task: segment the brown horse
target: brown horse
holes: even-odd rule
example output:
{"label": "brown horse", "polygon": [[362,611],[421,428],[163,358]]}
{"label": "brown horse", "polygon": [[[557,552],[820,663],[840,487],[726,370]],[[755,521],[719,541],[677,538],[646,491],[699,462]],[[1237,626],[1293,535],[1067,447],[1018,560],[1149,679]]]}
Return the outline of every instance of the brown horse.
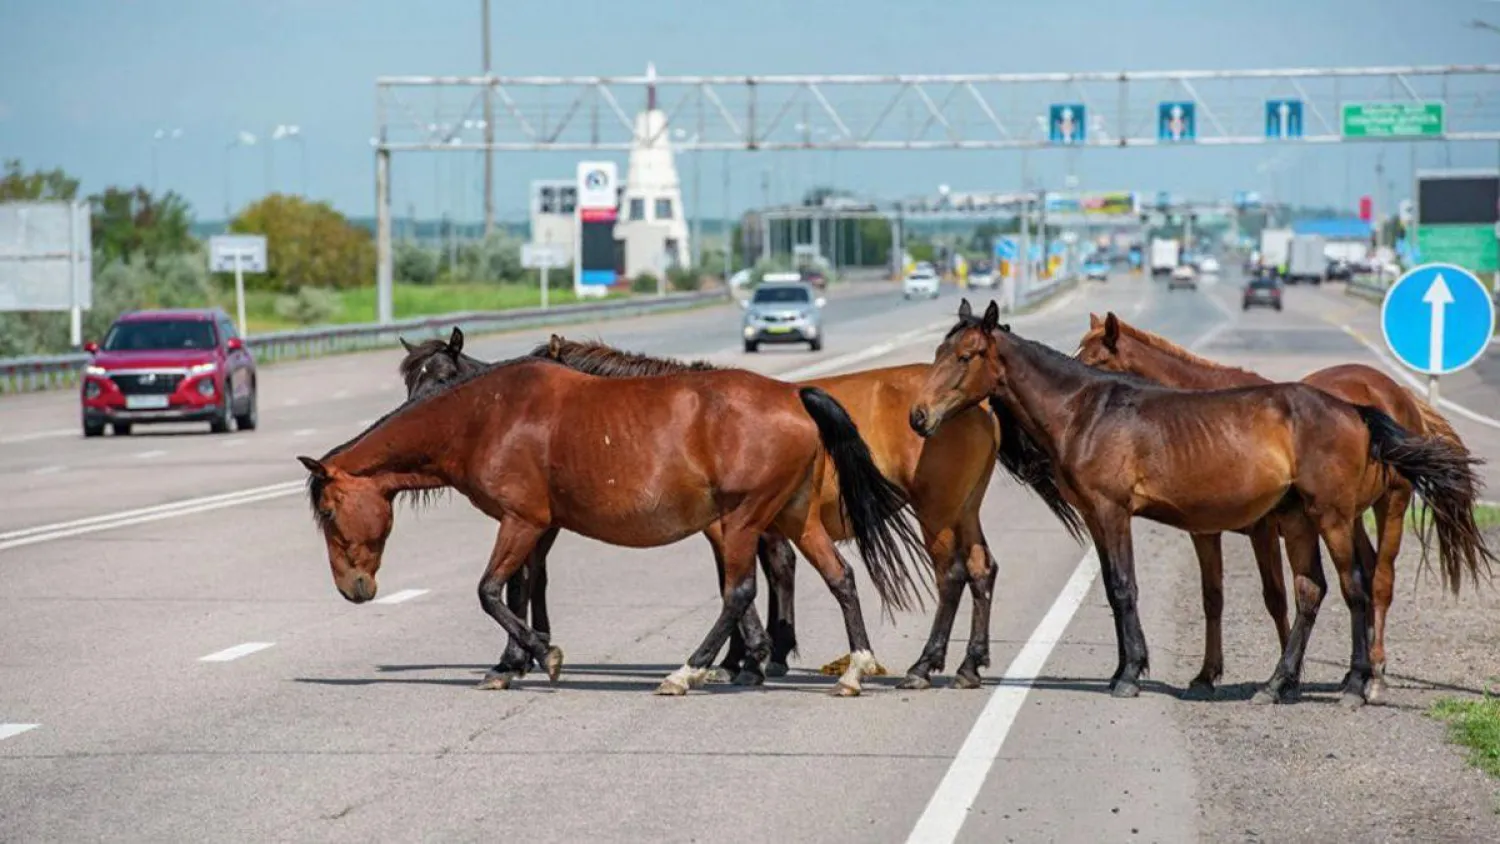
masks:
{"label": "brown horse", "polygon": [[[373,599],[385,541],[392,527],[392,501],[398,493],[455,489],[500,524],[499,536],[479,588],[480,605],[556,680],[563,653],[540,638],[502,599],[505,582],[525,564],[540,538],[552,529],[568,529],[607,543],[631,547],[663,546],[699,532],[707,534],[723,574],[722,610],[700,647],[660,685],[657,693],[679,695],[701,682],[732,627],[740,624],[752,658],[763,660],[769,644],[753,613],[755,547],[762,532],[789,537],[819,571],[842,608],[852,657],[835,693],[855,696],[873,660],[853,578],[813,506],[829,462],[838,475],[841,502],[873,585],[887,607],[910,607],[916,585],[901,549],[917,540],[901,513],[907,504],[900,491],[883,478],[844,408],[825,393],[745,372],[704,372],[666,378],[604,379],[587,376],[546,360],[524,358],[491,366],[403,405],[321,459],[299,458],[309,471],[309,499],[326,544],[336,587],[350,602]],[[500,664],[496,671],[514,673],[520,666]]]}
{"label": "brown horse", "polygon": [[1305,384],[1281,384],[1212,391],[1180,391],[1130,375],[1097,370],[1042,344],[1019,337],[1000,324],[994,302],[979,320],[964,300],[957,324],[939,347],[931,373],[910,415],[918,433],[933,434],[949,416],[987,398],[1004,405],[1050,454],[1063,493],[1082,514],[1096,545],[1116,626],[1119,662],[1110,686],[1115,697],[1135,697],[1149,658],[1138,614],[1130,520],[1138,515],[1195,534],[1227,532],[1253,524],[1274,511],[1287,542],[1296,584],[1298,614],[1281,659],[1257,701],[1285,700],[1297,693],[1305,649],[1326,587],[1317,555],[1319,536],[1330,550],[1352,613],[1350,670],[1343,685],[1345,705],[1360,706],[1370,677],[1368,603],[1364,567],[1355,563],[1354,517],[1372,504],[1372,479],[1386,473],[1400,474],[1431,507],[1450,562],[1442,567],[1445,579],[1464,569],[1477,578],[1479,565],[1493,560],[1472,517],[1477,485],[1473,459],[1443,440],[1413,436],[1377,408],[1350,404]]}
{"label": "brown horse", "polygon": [[[1080,341],[1077,358],[1088,365],[1119,372],[1128,372],[1168,386],[1194,390],[1222,389],[1274,383],[1256,373],[1222,365],[1191,353],[1161,337],[1125,323],[1112,312],[1102,319],[1092,314],[1090,329]],[[1394,590],[1394,562],[1399,552],[1413,487],[1398,474],[1386,473],[1371,480],[1382,487],[1365,493],[1373,494],[1379,552],[1372,552],[1362,518],[1353,523],[1354,539],[1363,556],[1374,555],[1376,562],[1373,578],[1372,680],[1366,692],[1369,702],[1382,702],[1385,692],[1385,625]],[[1457,434],[1438,412],[1378,369],[1358,364],[1343,364],[1315,371],[1301,380],[1349,403],[1377,407],[1407,430],[1428,437],[1439,437],[1468,454]],[[1221,640],[1222,586],[1222,558],[1219,534],[1193,535],[1202,573],[1206,630],[1204,667],[1194,685],[1205,684],[1210,691],[1224,669]],[[1267,608],[1276,624],[1283,649],[1286,644],[1286,600],[1280,552],[1274,540],[1274,525],[1260,521],[1250,529]],[[1450,572],[1450,583],[1458,584],[1458,572]],[[1273,539],[1265,542],[1266,531]]]}
{"label": "brown horse", "polygon": [[[901,683],[901,688],[925,688],[931,685],[931,671],[942,671],[958,604],[966,583],[974,602],[968,651],[954,678],[955,687],[978,687],[980,667],[989,665],[989,619],[996,569],[979,520],[979,508],[999,450],[1007,470],[1017,474],[1037,454],[1024,453],[1025,436],[1013,434],[1005,448],[993,416],[980,407],[953,419],[941,435],[926,441],[912,433],[905,417],[928,367],[920,365],[885,368],[801,382],[828,392],[848,410],[870,447],[877,466],[909,496],[939,585],[939,605],[926,646]],[[625,352],[600,343],[571,341],[555,336],[531,352],[589,374],[610,377],[640,377],[713,369],[707,362],[688,363]],[[795,557],[787,540],[769,535],[761,537],[760,558],[771,586],[768,623],[773,645],[767,674],[784,674],[786,657],[796,646],[793,607]],[[433,380],[486,364],[462,354],[462,335],[457,333],[445,344],[437,340],[412,348],[402,366],[403,373],[424,373],[407,379],[408,391],[424,390]],[[1046,467],[1028,474],[1033,486],[1077,537],[1082,524],[1062,500]],[[824,524],[835,539],[848,538],[849,526],[839,513],[838,492],[828,476],[817,493]],[[744,640],[732,631],[729,653],[722,664],[743,683],[754,679],[739,668],[744,655]],[[545,614],[545,560],[537,559],[529,599],[533,610]],[[840,659],[825,667],[825,671],[843,670]]]}

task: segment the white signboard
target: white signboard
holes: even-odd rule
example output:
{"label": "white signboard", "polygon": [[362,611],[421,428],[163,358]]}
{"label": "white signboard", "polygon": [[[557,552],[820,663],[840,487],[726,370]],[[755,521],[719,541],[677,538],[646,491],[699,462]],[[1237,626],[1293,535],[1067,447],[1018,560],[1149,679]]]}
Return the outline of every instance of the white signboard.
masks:
{"label": "white signboard", "polygon": [[266,237],[262,235],[216,235],[210,237],[210,270],[214,272],[233,272],[237,270],[250,273],[266,273],[267,267]]}
{"label": "white signboard", "polygon": [[0,202],[0,311],[76,311],[92,308],[92,269],[91,219],[89,205],[84,202],[50,201]]}
{"label": "white signboard", "polygon": [[563,267],[567,265],[569,256],[567,248],[560,244],[546,243],[523,243],[521,250],[521,260],[523,267],[530,269],[540,269],[547,268],[554,269]]}
{"label": "white signboard", "polygon": [[616,163],[611,161],[581,161],[577,167],[577,208],[582,209],[614,209],[617,202],[618,171]]}

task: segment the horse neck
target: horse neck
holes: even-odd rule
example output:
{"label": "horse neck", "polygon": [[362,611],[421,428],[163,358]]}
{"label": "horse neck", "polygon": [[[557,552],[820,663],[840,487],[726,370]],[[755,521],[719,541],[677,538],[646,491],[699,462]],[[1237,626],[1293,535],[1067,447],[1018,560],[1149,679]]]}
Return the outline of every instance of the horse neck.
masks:
{"label": "horse neck", "polygon": [[996,343],[1007,373],[1008,389],[1002,390],[998,397],[1033,437],[1056,459],[1058,452],[1058,441],[1069,426],[1076,411],[1072,398],[1099,380],[1080,370],[1060,366],[1024,343],[1004,336]]}
{"label": "horse neck", "polygon": [[383,421],[324,462],[331,467],[352,475],[373,478],[388,492],[449,486],[465,456],[464,438],[455,436],[451,427],[442,421],[452,413],[454,395],[450,392],[421,402]]}
{"label": "horse neck", "polygon": [[1256,373],[1216,364],[1185,352],[1176,353],[1136,338],[1131,338],[1136,349],[1135,360],[1137,364],[1130,369],[1135,374],[1170,387],[1193,390],[1221,389],[1272,383]]}

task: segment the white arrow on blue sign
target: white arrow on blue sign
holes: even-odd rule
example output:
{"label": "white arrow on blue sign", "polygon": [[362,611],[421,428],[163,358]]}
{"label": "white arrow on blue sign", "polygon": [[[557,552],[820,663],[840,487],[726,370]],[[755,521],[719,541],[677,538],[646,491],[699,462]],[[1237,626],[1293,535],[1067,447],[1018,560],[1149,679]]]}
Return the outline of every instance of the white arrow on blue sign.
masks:
{"label": "white arrow on blue sign", "polygon": [[1416,267],[1406,273],[1389,289],[1382,305],[1381,320],[1383,332],[1388,348],[1405,365],[1423,374],[1442,375],[1459,371],[1475,363],[1487,347],[1494,330],[1495,308],[1489,291],[1477,277],[1463,268],[1448,264],[1434,263]]}

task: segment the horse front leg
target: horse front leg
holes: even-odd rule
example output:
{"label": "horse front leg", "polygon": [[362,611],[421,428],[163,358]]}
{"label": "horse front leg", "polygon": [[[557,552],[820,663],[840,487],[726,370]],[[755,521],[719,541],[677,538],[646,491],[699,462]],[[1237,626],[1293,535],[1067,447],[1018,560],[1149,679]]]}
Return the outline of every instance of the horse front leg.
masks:
{"label": "horse front leg", "polygon": [[1212,698],[1216,686],[1223,673],[1224,663],[1222,644],[1223,581],[1222,533],[1192,534],[1191,538],[1199,564],[1203,608],[1205,623],[1204,654],[1202,666],[1199,673],[1190,683],[1183,698],[1204,700]]}
{"label": "horse front leg", "polygon": [[1149,653],[1138,613],[1138,589],[1135,576],[1130,513],[1108,502],[1100,502],[1094,505],[1090,526],[1101,562],[1105,588],[1115,619],[1120,662],[1111,684],[1111,694],[1117,698],[1131,698],[1139,695],[1141,680],[1149,673]]}
{"label": "horse front leg", "polygon": [[[497,665],[479,686],[485,689],[505,689],[521,674],[529,661],[534,660],[546,670],[550,680],[556,681],[561,668],[563,655],[560,649],[549,645],[511,607],[504,598],[508,581],[528,562],[531,553],[546,530],[509,516],[503,519],[489,564],[477,590],[482,608],[504,628],[519,650],[519,658]],[[519,594],[517,600],[525,597]]]}

